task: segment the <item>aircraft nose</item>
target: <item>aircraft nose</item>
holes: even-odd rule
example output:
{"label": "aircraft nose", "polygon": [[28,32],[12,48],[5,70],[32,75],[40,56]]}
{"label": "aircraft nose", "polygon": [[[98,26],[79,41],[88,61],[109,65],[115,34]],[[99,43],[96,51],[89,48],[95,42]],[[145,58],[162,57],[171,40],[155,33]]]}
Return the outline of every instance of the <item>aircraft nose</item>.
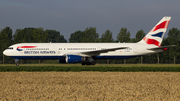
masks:
{"label": "aircraft nose", "polygon": [[4,55],[8,56],[8,52],[9,51],[5,50],[3,52]]}

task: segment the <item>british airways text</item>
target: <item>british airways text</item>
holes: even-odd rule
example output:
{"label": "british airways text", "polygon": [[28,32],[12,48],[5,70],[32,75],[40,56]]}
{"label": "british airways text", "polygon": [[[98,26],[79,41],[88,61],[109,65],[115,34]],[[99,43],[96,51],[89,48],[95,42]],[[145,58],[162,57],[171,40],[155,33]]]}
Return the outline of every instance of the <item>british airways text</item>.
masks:
{"label": "british airways text", "polygon": [[24,51],[24,54],[56,54],[56,52],[54,51]]}

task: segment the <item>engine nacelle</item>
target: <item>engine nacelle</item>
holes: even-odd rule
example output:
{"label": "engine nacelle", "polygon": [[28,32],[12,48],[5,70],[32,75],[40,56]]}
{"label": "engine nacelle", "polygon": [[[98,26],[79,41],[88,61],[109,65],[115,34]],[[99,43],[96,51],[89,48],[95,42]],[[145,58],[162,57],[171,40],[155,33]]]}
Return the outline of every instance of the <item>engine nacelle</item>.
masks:
{"label": "engine nacelle", "polygon": [[66,58],[66,63],[77,63],[84,62],[85,61],[85,57],[83,57],[76,55],[67,55]]}

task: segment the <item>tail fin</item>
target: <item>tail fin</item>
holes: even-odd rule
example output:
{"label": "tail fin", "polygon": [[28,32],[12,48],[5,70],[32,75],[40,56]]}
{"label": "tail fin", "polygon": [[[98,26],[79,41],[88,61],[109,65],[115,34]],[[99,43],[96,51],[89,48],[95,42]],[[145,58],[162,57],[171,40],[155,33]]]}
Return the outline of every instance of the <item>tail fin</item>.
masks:
{"label": "tail fin", "polygon": [[160,46],[162,42],[164,35],[166,31],[171,18],[172,17],[163,17],[155,26],[142,40],[137,43],[152,44],[158,46]]}

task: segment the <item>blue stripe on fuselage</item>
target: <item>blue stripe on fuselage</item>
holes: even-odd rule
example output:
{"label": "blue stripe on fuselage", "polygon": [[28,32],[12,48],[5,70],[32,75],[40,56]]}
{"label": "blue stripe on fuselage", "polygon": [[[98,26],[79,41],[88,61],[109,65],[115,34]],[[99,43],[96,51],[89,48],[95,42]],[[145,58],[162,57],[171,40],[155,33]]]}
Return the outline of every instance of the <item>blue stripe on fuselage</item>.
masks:
{"label": "blue stripe on fuselage", "polygon": [[64,56],[8,56],[10,57],[20,59],[57,59],[64,58]]}

